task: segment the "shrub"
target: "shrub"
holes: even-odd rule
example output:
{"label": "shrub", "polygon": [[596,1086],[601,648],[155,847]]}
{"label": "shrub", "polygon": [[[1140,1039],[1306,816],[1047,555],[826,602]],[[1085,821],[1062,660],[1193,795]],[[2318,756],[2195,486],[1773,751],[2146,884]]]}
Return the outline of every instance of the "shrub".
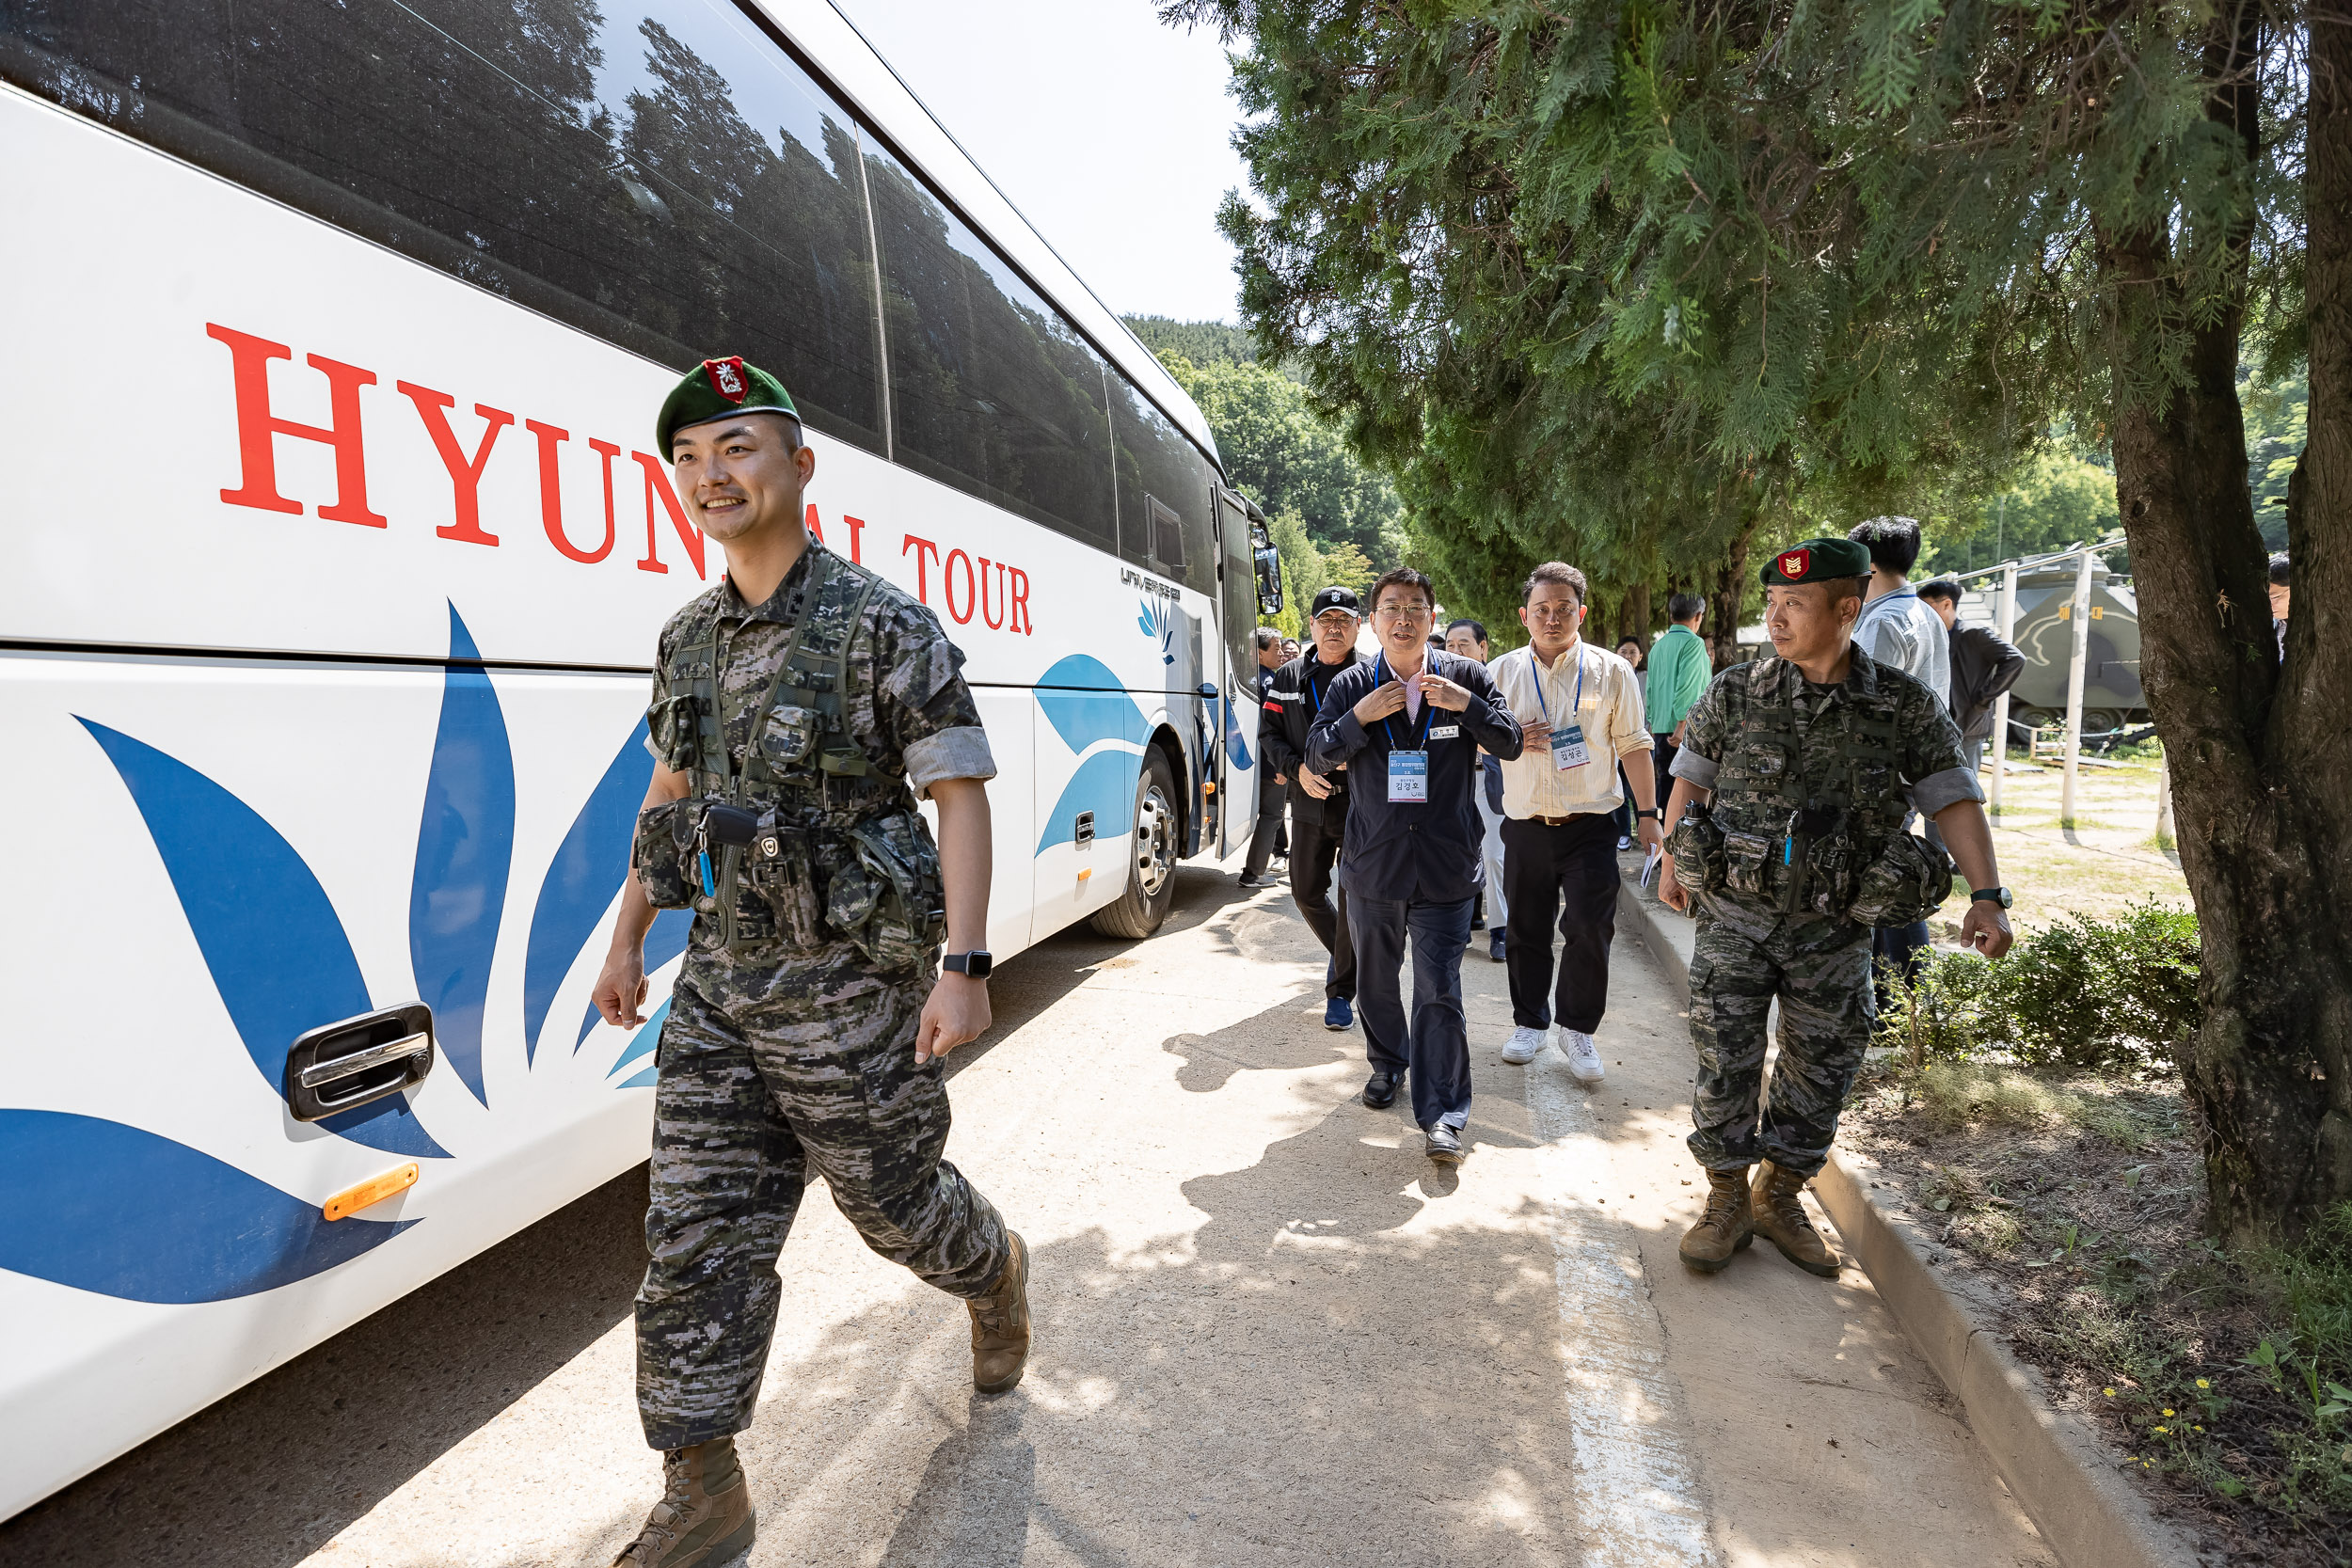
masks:
{"label": "shrub", "polygon": [[2092,1068],[2166,1057],[2195,1033],[2202,1015],[2198,994],[2199,945],[2195,915],[2149,901],[2109,923],[2074,915],[2020,942],[2003,964],[1994,966],[1999,1033],[2021,1061]]}
{"label": "shrub", "polygon": [[1891,986],[1892,1004],[1879,1021],[1876,1043],[1909,1053],[1915,1047],[1922,1061],[1963,1060],[1985,1049],[2002,1048],[2026,1065],[2088,1068],[2139,1065],[2169,1056],[2197,1031],[2201,1017],[2197,924],[2192,913],[2148,902],[2109,923],[2074,915],[2047,930],[2025,937],[2000,963],[1989,963],[1968,952],[1928,956],[1914,987]]}

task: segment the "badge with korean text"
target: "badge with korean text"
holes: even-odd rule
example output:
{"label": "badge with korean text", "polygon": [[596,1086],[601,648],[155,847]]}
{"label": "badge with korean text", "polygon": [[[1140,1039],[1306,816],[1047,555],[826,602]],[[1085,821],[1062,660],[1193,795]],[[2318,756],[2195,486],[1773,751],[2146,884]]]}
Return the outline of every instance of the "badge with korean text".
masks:
{"label": "badge with korean text", "polygon": [[1391,803],[1424,803],[1428,798],[1428,753],[1424,752],[1392,752],[1389,757],[1388,779],[1388,799]]}
{"label": "badge with korean text", "polygon": [[1551,732],[1549,742],[1555,768],[1563,771],[1582,767],[1589,763],[1589,752],[1581,724],[1570,724]]}

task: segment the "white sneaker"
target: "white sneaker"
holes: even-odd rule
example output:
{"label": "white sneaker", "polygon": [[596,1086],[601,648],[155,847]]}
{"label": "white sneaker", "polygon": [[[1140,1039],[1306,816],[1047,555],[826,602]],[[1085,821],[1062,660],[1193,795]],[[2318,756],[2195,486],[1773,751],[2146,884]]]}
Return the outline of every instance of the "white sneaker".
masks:
{"label": "white sneaker", "polygon": [[1590,1085],[1600,1083],[1605,1076],[1604,1068],[1593,1037],[1585,1033],[1563,1028],[1564,1049],[1571,1074],[1581,1083]]}
{"label": "white sneaker", "polygon": [[1519,1027],[1515,1029],[1502,1052],[1502,1060],[1513,1065],[1523,1065],[1532,1061],[1542,1053],[1546,1044],[1545,1031],[1525,1027]]}

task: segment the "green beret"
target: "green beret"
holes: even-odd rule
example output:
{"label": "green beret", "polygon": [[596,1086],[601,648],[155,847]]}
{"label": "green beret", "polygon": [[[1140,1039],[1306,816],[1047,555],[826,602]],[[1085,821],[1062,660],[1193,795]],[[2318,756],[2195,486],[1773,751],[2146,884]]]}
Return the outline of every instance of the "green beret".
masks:
{"label": "green beret", "polygon": [[771,373],[746,363],[739,356],[706,360],[680,379],[663,404],[658,420],[658,451],[667,459],[675,434],[681,429],[740,413],[769,411],[792,418],[797,440],[800,418],[790,396]]}
{"label": "green beret", "polygon": [[1824,537],[1805,540],[1774,555],[1763,567],[1760,575],[1763,584],[1793,584],[1866,577],[1872,571],[1869,554],[1864,546],[1849,539]]}

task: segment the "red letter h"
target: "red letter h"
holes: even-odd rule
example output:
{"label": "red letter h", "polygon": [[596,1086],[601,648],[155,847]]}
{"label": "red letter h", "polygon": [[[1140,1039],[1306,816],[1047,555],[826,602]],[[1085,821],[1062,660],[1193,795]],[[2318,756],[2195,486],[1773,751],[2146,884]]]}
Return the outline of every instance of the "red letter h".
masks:
{"label": "red letter h", "polygon": [[268,361],[292,358],[290,347],[209,323],[207,335],[230,349],[242,472],[242,485],[219,492],[223,502],[279,513],[301,515],[303,506],[278,494],[273,439],[281,435],[326,443],[334,450],[338,494],[334,504],[318,508],[320,518],[384,528],[389,520],[368,509],[358,390],[376,382],[374,373],[313,354],[306,356],[307,364],[328,376],[331,425],[322,428],[278,418],[270,411]]}

